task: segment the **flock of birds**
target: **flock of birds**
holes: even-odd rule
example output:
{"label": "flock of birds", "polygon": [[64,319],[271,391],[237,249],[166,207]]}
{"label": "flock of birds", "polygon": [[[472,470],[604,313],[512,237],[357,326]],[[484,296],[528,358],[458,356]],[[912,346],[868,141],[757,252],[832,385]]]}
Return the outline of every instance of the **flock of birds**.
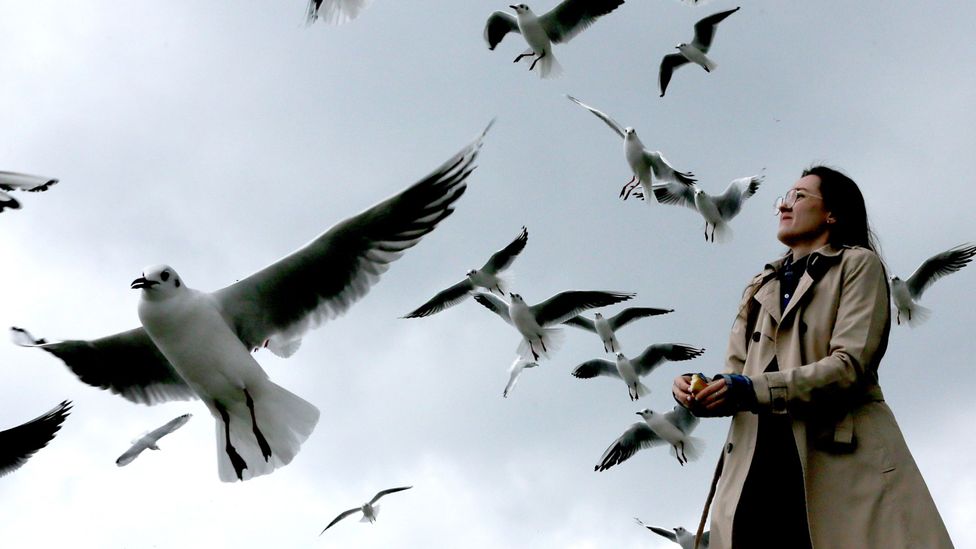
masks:
{"label": "flock of birds", "polygon": [[[81,381],[148,406],[170,400],[202,399],[216,422],[219,479],[230,482],[267,474],[291,461],[314,428],[320,414],[315,406],[271,381],[251,354],[265,347],[280,358],[296,353],[306,332],[339,315],[367,293],[389,266],[455,210],[491,124],[478,137],[424,178],[362,212],[341,221],[297,251],[215,293],[195,290],[169,265],[146,267],[130,286],[140,292],[139,327],[93,340],[47,341],[17,327],[10,328],[14,344],[42,349],[63,361]],[[633,402],[650,392],[641,379],[667,361],[685,361],[700,357],[705,350],[681,343],[652,344],[633,358],[624,354],[615,332],[639,319],[668,314],[674,309],[630,306],[608,317],[597,311],[591,319],[582,313],[630,300],[635,293],[567,290],[531,306],[513,291],[508,271],[529,240],[524,226],[513,241],[491,255],[483,265],[402,317],[410,319],[429,317],[472,298],[515,329],[520,338],[503,395],[508,398],[524,369],[535,367],[559,348],[564,325],[595,333],[612,360],[600,357],[581,362],[571,373],[578,378],[610,377],[622,380]],[[620,136],[632,179],[620,189],[620,198],[687,206],[704,217],[706,242],[729,239],[728,223],[760,187],[762,174],[734,179],[721,195],[710,195],[699,189],[692,173],[675,170],[659,151],[646,149],[633,128],[622,126],[605,113],[569,95],[570,100],[595,115]],[[527,60],[543,79],[557,76],[561,70],[551,46],[567,41],[623,4],[625,0],[564,0],[547,12],[538,16],[525,4],[510,5],[515,14],[498,11],[488,17],[483,36],[492,51],[510,33],[519,33],[529,47],[514,60]],[[677,405],[664,414],[646,408],[636,413],[641,417],[612,442],[593,469],[600,472],[622,463],[642,449],[667,445],[681,465],[702,455],[702,441],[692,436],[699,419]],[[929,257],[906,279],[890,279],[897,322],[913,326],[927,318],[930,311],[916,303],[934,281],[967,265],[976,254],[976,245],[964,244]],[[38,418],[0,432],[0,476],[12,472],[53,439],[73,407],[66,400]],[[663,97],[675,69],[693,62],[709,72],[717,67],[708,55],[719,23],[741,8],[737,7],[702,18],[694,27],[694,38],[663,57],[660,66],[660,92]],[[10,193],[48,191],[59,179],[0,171],[0,212],[22,206]],[[305,19],[309,25],[320,19],[336,24],[353,19],[369,4],[368,0],[310,0]],[[190,420],[186,413],[137,439],[115,462],[121,467],[129,463]],[[363,521],[375,521],[380,497],[412,487],[384,489],[363,505],[340,513],[322,532],[348,516],[361,511]],[[671,531],[644,524],[640,524],[686,548],[695,537],[681,527]]]}

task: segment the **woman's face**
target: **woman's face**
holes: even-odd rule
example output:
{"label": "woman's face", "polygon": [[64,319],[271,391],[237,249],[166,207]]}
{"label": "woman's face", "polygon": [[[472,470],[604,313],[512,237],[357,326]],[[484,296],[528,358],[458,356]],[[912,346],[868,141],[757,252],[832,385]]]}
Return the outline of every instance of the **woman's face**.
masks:
{"label": "woman's face", "polygon": [[788,247],[793,248],[799,246],[817,248],[827,243],[830,225],[833,221],[832,215],[825,209],[820,188],[820,177],[815,175],[807,175],[798,180],[791,189],[791,193],[796,192],[796,200],[791,206],[787,207],[788,200],[779,206],[779,213],[780,217],[777,234],[777,238]]}

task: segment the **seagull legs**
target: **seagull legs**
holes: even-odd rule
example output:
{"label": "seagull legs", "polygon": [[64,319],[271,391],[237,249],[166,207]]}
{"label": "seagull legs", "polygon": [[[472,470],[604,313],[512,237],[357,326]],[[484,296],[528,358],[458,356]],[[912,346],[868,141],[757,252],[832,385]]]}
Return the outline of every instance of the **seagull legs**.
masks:
{"label": "seagull legs", "polygon": [[640,182],[635,174],[628,183],[623,186],[620,192],[619,197],[623,199],[623,200],[627,200],[636,187]]}
{"label": "seagull legs", "polygon": [[230,437],[229,416],[225,408],[219,403],[215,402],[215,406],[220,414],[225,426],[225,437],[226,441],[225,450],[236,472],[238,479],[243,481],[243,470],[247,468],[246,463],[233,447],[230,441]]}
{"label": "seagull legs", "polygon": [[544,50],[542,53],[538,54],[536,58],[532,63],[530,66],[529,71],[533,70],[538,61],[545,57],[546,53]]}
{"label": "seagull legs", "polygon": [[270,447],[263,434],[258,427],[255,415],[254,404],[253,399],[245,387],[244,392],[246,398],[246,402],[249,409],[252,421],[252,430],[257,440],[263,456],[267,462],[272,455]]}

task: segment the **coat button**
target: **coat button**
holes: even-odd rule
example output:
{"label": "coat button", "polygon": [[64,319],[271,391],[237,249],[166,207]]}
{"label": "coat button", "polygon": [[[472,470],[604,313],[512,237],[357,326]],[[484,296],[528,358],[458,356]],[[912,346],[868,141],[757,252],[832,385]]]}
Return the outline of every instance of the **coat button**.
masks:
{"label": "coat button", "polygon": [[730,441],[727,445],[726,452],[730,454],[731,453],[733,448],[733,445]]}
{"label": "coat button", "polygon": [[755,342],[759,342],[760,340],[761,335],[759,331],[757,331],[752,334],[752,340]]}

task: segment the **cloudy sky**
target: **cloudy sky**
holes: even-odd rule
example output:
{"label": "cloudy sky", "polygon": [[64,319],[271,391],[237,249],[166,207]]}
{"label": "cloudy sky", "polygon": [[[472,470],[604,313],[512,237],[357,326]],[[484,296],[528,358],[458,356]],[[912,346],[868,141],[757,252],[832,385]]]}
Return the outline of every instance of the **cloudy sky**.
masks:
{"label": "cloudy sky", "polygon": [[[976,141],[976,41],[968,39],[976,8],[971,2],[943,1],[937,9],[910,1],[751,2],[723,23],[710,53],[720,67],[709,75],[695,66],[677,70],[665,98],[657,97],[659,58],[690,37],[695,20],[737,4],[718,0],[694,8],[674,0],[630,1],[555,52],[566,74],[545,82],[512,61],[525,44],[512,35],[490,52],[480,36],[487,16],[506,2],[376,1],[360,18],[342,27],[303,26],[304,2],[0,2],[0,168],[61,178],[49,193],[21,195],[23,209],[0,214],[1,327],[17,325],[49,339],[97,338],[137,326],[137,293],[127,287],[147,264],[169,263],[191,287],[210,291],[234,282],[301,246],[328,227],[414,182],[470,141],[494,117],[498,117],[455,213],[397,262],[349,313],[307,334],[299,353],[287,360],[256,354],[272,379],[320,407],[322,419],[292,465],[247,483],[223,484],[217,478],[213,421],[200,401],[141,406],[82,383],[58,360],[42,352],[0,343],[0,428],[13,427],[70,398],[75,409],[51,445],[0,482],[0,545],[98,548],[207,547],[670,547],[669,543],[634,524],[633,517],[664,527],[696,525],[728,421],[705,420],[697,432],[707,444],[704,458],[683,468],[661,447],[606,472],[592,472],[601,452],[647,408],[670,409],[670,378],[687,369],[718,372],[741,288],[765,262],[780,253],[772,204],[815,161],[840,167],[860,183],[890,271],[907,277],[925,257],[976,238],[971,170]],[[940,280],[922,298],[934,315],[918,329],[895,326],[880,376],[889,402],[958,547],[976,547],[976,463],[970,403],[976,268]],[[474,301],[419,321],[398,319],[515,237],[522,224],[529,229],[529,244],[514,266],[517,291],[534,303],[569,288],[637,291],[633,305],[675,308],[674,314],[636,322],[618,335],[631,356],[653,342],[683,342],[708,349],[693,363],[667,366],[644,380],[654,393],[632,404],[619,381],[574,379],[571,368],[603,353],[596,337],[567,327],[565,344],[551,361],[525,373],[510,399],[500,397],[519,336]],[[725,246],[703,242],[701,220],[689,209],[619,200],[616,192],[630,177],[617,135],[563,95],[571,94],[637,129],[646,145],[662,151],[678,169],[694,171],[705,191],[720,192],[731,179],[765,171],[766,181],[733,224],[735,238]],[[134,437],[188,411],[190,423],[124,469],[113,463]],[[317,537],[331,518],[389,486],[414,485],[415,489],[385,498],[379,522],[371,526],[347,520]]]}

